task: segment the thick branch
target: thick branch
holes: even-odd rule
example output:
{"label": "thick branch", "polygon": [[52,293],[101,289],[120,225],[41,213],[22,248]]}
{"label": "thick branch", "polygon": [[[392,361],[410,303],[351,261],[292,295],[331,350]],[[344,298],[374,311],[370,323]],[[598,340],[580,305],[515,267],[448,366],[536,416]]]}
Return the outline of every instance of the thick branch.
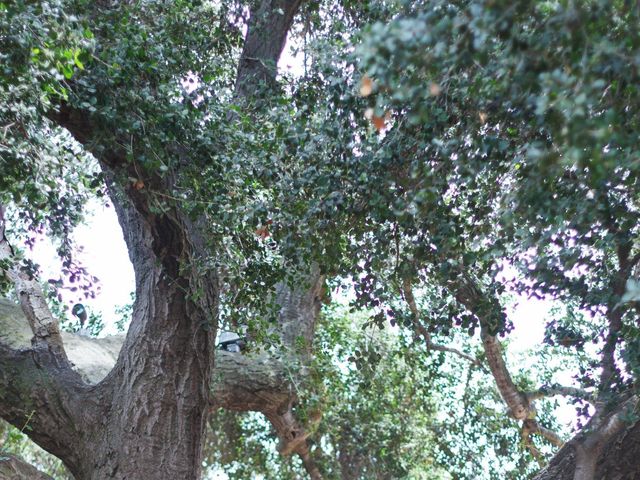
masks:
{"label": "thick branch", "polygon": [[[622,311],[618,308],[610,307],[607,313],[608,327],[608,332],[602,352],[601,357],[601,371],[599,388],[601,393],[606,395],[617,376],[617,371],[615,355],[616,348],[619,340],[619,332],[622,327]],[[613,288],[619,299],[623,291],[621,285]],[[602,407],[596,407],[596,416],[605,408],[604,403]],[[624,284],[620,278],[618,281]]]}
{"label": "thick branch", "polygon": [[216,355],[216,367],[214,371],[214,379],[212,387],[212,404],[214,408],[218,407],[236,411],[261,411],[281,408],[287,405],[295,395],[293,391],[289,373],[282,362],[274,359],[265,353],[247,356],[242,354],[218,351]]}
{"label": "thick branch", "polygon": [[578,478],[605,479],[613,478],[628,479],[636,478],[638,459],[640,455],[640,422],[628,423],[624,421],[625,413],[638,402],[636,397],[631,397],[612,413],[606,422],[603,430],[607,433],[598,440],[589,435],[581,434],[569,442],[556,454],[547,467],[536,476],[534,480],[574,480]]}
{"label": "thick branch", "polygon": [[529,427],[532,434],[538,434],[540,435],[552,444],[558,447],[562,447],[565,443],[559,435],[553,431],[544,427],[539,425],[537,421],[532,420]]}
{"label": "thick branch", "polygon": [[320,274],[319,266],[313,265],[310,273],[298,288],[292,288],[283,281],[276,286],[276,304],[280,307],[278,323],[283,344],[292,352],[300,354],[301,358],[311,353],[316,322],[320,311],[325,285],[325,276]]}
{"label": "thick branch", "polygon": [[594,416],[588,426],[596,430],[590,439],[591,443],[598,448],[602,446],[627,426],[626,420],[637,407],[639,399],[637,395],[633,395],[624,401],[614,410],[605,416]]}
{"label": "thick branch", "polygon": [[311,432],[310,426],[304,426],[299,423],[292,411],[292,407],[290,404],[284,412],[271,411],[263,412],[270,421],[274,428],[280,440],[279,450],[282,455],[287,456],[295,453],[299,455],[307,472],[312,480],[321,480],[322,476],[316,464],[311,455],[307,439]]}
{"label": "thick branch", "polygon": [[51,313],[47,305],[45,297],[38,281],[27,272],[19,269],[15,263],[14,253],[5,235],[6,226],[3,208],[0,204],[0,265],[10,265],[8,269],[4,272],[14,285],[24,313],[33,333],[33,345],[37,348],[46,348],[60,358],[63,363],[67,360],[59,329],[58,323]]}
{"label": "thick branch", "polygon": [[[0,416],[15,427],[28,434],[30,438],[51,453],[62,459],[70,469],[78,468],[82,461],[84,452],[79,442],[84,422],[99,422],[98,416],[93,416],[94,410],[80,400],[85,387],[77,373],[67,368],[61,368],[48,351],[30,349],[29,344],[31,334],[25,321],[23,330],[25,334],[23,338],[25,348],[20,350],[14,349],[4,343],[0,343]],[[14,306],[14,312],[20,312],[18,308]]]}
{"label": "thick branch", "polygon": [[[309,430],[298,423],[292,412],[292,407],[297,398],[293,385],[292,378],[301,374],[299,367],[287,364],[282,360],[277,360],[265,353],[246,355],[217,350],[210,394],[212,408],[224,408],[236,411],[258,411],[264,413],[271,422],[281,441],[281,453],[286,454],[296,453],[300,456],[313,479],[321,478],[313,472],[313,462],[308,449],[307,439]],[[97,339],[61,332],[70,359],[78,373],[89,383],[96,384],[107,376],[115,364],[125,337],[120,335]],[[9,301],[0,299],[0,332],[6,332],[5,336],[0,337],[0,346],[4,345],[16,350],[29,347],[30,331],[23,314],[17,306]]]}
{"label": "thick branch", "polygon": [[33,466],[25,462],[16,456],[4,453],[0,450],[0,478],[10,480],[53,480],[53,478],[40,471]]}
{"label": "thick branch", "polygon": [[254,97],[261,87],[272,84],[276,77],[278,60],[285,45],[287,35],[292,24],[293,19],[303,0],[262,0],[255,9],[251,12],[248,31],[239,63],[236,80],[236,97],[246,99]]}
{"label": "thick branch", "polygon": [[487,333],[486,330],[482,330],[481,335],[482,341],[489,366],[499,391],[503,399],[509,408],[514,418],[521,420],[528,418],[531,408],[530,404],[527,399],[516,387],[506,366],[502,352],[502,348],[496,337]]}
{"label": "thick branch", "polygon": [[497,338],[489,332],[492,321],[492,316],[501,313],[500,307],[491,299],[487,299],[473,281],[461,274],[458,283],[455,287],[455,298],[478,318],[481,326],[481,338],[488,364],[501,396],[507,405],[513,417],[518,420],[525,420],[530,416],[531,406],[526,396],[516,388],[505,362],[502,352],[502,348]]}

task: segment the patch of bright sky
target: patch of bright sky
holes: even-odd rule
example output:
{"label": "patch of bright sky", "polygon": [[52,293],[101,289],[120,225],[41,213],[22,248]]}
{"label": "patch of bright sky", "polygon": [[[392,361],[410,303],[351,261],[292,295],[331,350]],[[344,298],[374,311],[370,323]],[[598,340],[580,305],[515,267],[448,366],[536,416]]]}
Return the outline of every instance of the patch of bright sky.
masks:
{"label": "patch of bright sky", "polygon": [[[106,327],[103,332],[104,335],[117,333],[114,324],[119,318],[115,311],[116,307],[125,305],[131,302],[130,294],[134,289],[134,273],[128,255],[122,232],[113,206],[92,199],[87,208],[86,223],[77,227],[73,234],[74,241],[81,249],[78,253],[77,258],[90,274],[99,279],[95,299],[86,299],[79,293],[61,289],[64,305],[70,310],[75,303],[82,303],[92,312],[101,314]],[[33,250],[29,255],[41,268],[43,279],[59,278],[61,266],[53,245],[45,236],[37,239]]]}

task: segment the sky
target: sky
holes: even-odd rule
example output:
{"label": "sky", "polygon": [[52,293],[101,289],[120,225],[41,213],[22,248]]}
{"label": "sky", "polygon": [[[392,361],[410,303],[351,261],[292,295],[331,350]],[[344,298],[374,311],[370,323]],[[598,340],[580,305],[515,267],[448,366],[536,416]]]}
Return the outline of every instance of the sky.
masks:
{"label": "sky", "polygon": [[[63,300],[69,311],[75,303],[81,302],[92,312],[101,314],[106,327],[102,335],[117,334],[114,324],[119,318],[115,311],[116,307],[131,303],[130,296],[135,287],[134,273],[128,255],[122,232],[113,206],[98,200],[92,200],[87,207],[86,223],[77,227],[73,234],[74,243],[82,248],[77,258],[90,274],[99,279],[96,298],[87,300],[79,297],[77,293],[62,290]],[[42,268],[42,279],[59,278],[61,266],[54,247],[47,237],[39,237],[30,256]]]}

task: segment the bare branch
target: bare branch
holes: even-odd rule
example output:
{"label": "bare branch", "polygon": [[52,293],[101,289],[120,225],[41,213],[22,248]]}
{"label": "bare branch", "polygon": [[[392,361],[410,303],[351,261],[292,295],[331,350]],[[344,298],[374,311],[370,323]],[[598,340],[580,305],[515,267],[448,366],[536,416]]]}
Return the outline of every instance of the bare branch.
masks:
{"label": "bare branch", "polygon": [[[619,333],[622,326],[622,310],[614,307],[609,307],[607,313],[608,327],[608,331],[604,346],[602,350],[601,370],[599,389],[600,392],[608,392],[616,377],[617,369],[616,364],[615,353],[619,340]],[[624,282],[619,278],[620,285],[614,287],[614,293],[619,297],[623,294]],[[597,406],[596,411],[596,415],[600,415],[601,410]]]}
{"label": "bare branch", "polygon": [[562,447],[565,443],[559,435],[555,432],[545,427],[541,426],[538,422],[534,420],[531,432],[535,434],[539,434],[540,435],[547,440],[552,444],[558,447]]}
{"label": "bare branch", "polygon": [[529,418],[531,410],[531,406],[526,396],[517,389],[507,368],[502,352],[502,348],[497,338],[490,333],[489,327],[491,320],[487,315],[496,314],[495,310],[499,310],[500,306],[496,299],[486,297],[471,278],[461,271],[457,282],[453,286],[456,299],[478,318],[481,326],[481,338],[489,366],[501,396],[515,419],[522,420]]}
{"label": "bare branch", "polygon": [[267,85],[273,82],[276,76],[278,60],[284,47],[293,19],[303,0],[262,0],[251,13],[250,23],[238,67],[235,90],[237,97],[246,99],[254,97],[261,84]]}
{"label": "bare branch", "polygon": [[602,445],[618,433],[624,429],[627,424],[624,418],[638,406],[639,398],[637,395],[633,395],[625,401],[613,412],[609,416],[602,418],[598,418],[594,416],[593,425],[596,429],[595,439],[599,445]]}
{"label": "bare branch", "polygon": [[585,390],[573,387],[554,385],[555,386],[543,387],[535,391],[525,392],[526,397],[531,401],[554,396],[565,396],[579,398],[591,402],[593,401],[593,395]]}
{"label": "bare branch", "polygon": [[[83,402],[82,396],[84,387],[78,374],[65,366],[61,368],[57,359],[47,351],[28,348],[30,333],[25,321],[26,338],[22,338],[27,348],[16,349],[4,343],[0,343],[0,416],[12,425],[28,434],[29,438],[54,455],[60,458],[65,458],[65,464],[70,468],[77,467],[81,462],[83,451],[78,445],[77,436],[83,421],[98,421],[91,407]],[[14,478],[3,476],[0,469],[0,478]],[[21,310],[15,306],[15,311]]]}
{"label": "bare branch", "polygon": [[292,411],[292,404],[289,404],[283,413],[273,410],[263,412],[269,420],[274,428],[280,440],[280,444],[278,449],[283,456],[287,456],[295,453],[299,455],[307,472],[312,480],[321,480],[322,476],[315,462],[311,456],[307,439],[311,435],[316,422],[320,422],[320,417],[315,418],[308,426],[302,426],[298,421]]}
{"label": "bare branch", "polygon": [[531,406],[525,395],[522,394],[516,387],[508,370],[502,354],[502,348],[497,338],[483,331],[481,335],[484,348],[490,368],[501,396],[509,408],[513,416],[518,420],[523,420],[528,418]]}

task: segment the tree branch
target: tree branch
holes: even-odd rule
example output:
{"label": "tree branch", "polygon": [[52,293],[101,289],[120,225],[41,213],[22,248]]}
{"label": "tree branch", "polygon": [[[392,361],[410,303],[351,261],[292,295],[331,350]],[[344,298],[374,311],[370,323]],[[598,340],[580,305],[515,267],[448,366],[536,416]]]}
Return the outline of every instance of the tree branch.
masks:
{"label": "tree branch", "polygon": [[423,338],[426,344],[428,349],[444,352],[451,353],[460,357],[470,362],[471,364],[484,370],[484,367],[479,359],[473,357],[461,351],[454,348],[436,344],[432,340],[430,334],[420,321],[420,316],[412,289],[410,278],[404,278],[402,286],[403,294],[404,298],[408,305],[412,314],[413,325]]}
{"label": "tree branch", "polygon": [[308,442],[308,438],[312,432],[312,427],[308,425],[304,426],[300,425],[292,411],[292,407],[290,406],[284,413],[270,412],[265,412],[265,416],[270,420],[280,440],[279,451],[284,456],[288,456],[294,453],[298,455],[301,459],[304,467],[312,480],[322,480],[322,475],[318,467],[311,454]]}
{"label": "tree branch", "polygon": [[255,97],[262,87],[271,85],[275,79],[277,71],[277,64],[285,44],[287,35],[291,27],[294,18],[303,0],[262,0],[251,13],[247,35],[244,44],[237,71],[235,92],[237,98],[248,99]]}
{"label": "tree branch", "polygon": [[626,418],[638,407],[639,397],[636,395],[632,395],[606,416],[594,416],[590,422],[595,431],[592,442],[597,444],[598,446],[602,446],[614,436],[624,429],[627,424]]}
{"label": "tree branch", "polygon": [[522,442],[526,449],[528,449],[532,455],[536,460],[541,468],[543,465],[541,455],[538,449],[536,448],[531,439],[531,436],[534,432],[534,428],[535,420],[524,420],[521,430],[521,436]]}
{"label": "tree branch", "polygon": [[[99,423],[99,418],[93,408],[81,400],[85,386],[77,373],[68,368],[61,368],[50,352],[29,348],[31,333],[22,313],[17,306],[13,306],[13,313],[18,314],[24,323],[23,328],[24,332],[22,349],[12,348],[4,343],[0,343],[0,413],[3,419],[27,434],[36,443],[59,458],[64,458],[65,464],[71,469],[79,467],[85,453],[78,443],[78,433],[83,431],[85,421]],[[0,311],[4,315],[3,307]],[[3,333],[8,331],[2,328]]]}
{"label": "tree branch", "polygon": [[456,282],[453,286],[456,299],[479,319],[481,330],[481,338],[489,366],[501,396],[507,405],[513,417],[518,420],[526,420],[532,413],[531,405],[525,395],[517,389],[508,370],[502,352],[502,348],[497,338],[490,333],[490,326],[494,316],[503,314],[496,299],[486,298],[474,281],[461,271]]}
{"label": "tree branch", "polygon": [[555,396],[566,396],[578,398],[591,402],[593,402],[593,395],[585,390],[573,387],[555,385],[547,387],[542,387],[535,391],[525,392],[524,394],[530,401],[534,401],[543,398]]}
{"label": "tree branch", "polygon": [[[298,454],[313,480],[322,478],[310,455],[307,438],[312,430],[308,425],[301,425],[291,410],[297,399],[297,393],[291,384],[291,369],[300,374],[300,368],[286,365],[285,361],[276,359],[263,352],[247,355],[217,350],[210,393],[210,408],[223,408],[236,411],[257,411],[263,413],[271,422],[281,441],[281,451],[282,455]],[[89,338],[65,332],[61,332],[69,357],[75,369],[87,383],[98,384],[110,373],[117,360],[125,337],[120,335],[103,338]],[[0,332],[6,332],[6,336],[0,336],[0,346],[18,350],[28,347],[30,334],[24,315],[16,305],[9,301],[0,299]],[[0,409],[4,405],[0,395]]]}
{"label": "tree branch", "polygon": [[552,444],[558,447],[562,447],[565,443],[559,435],[555,432],[542,426],[535,420],[533,420],[530,425],[530,431],[534,434],[538,434],[547,440]]}
{"label": "tree branch", "polygon": [[6,227],[4,207],[0,204],[0,267],[4,265],[10,265],[4,272],[14,285],[17,294],[23,311],[30,325],[33,335],[32,341],[34,348],[45,348],[49,350],[64,363],[67,359],[59,329],[58,323],[49,310],[46,300],[39,283],[31,274],[18,268],[15,264],[14,252],[5,235]]}
{"label": "tree branch", "polygon": [[0,451],[0,478],[10,480],[54,480],[53,477],[45,474],[16,456]]}

